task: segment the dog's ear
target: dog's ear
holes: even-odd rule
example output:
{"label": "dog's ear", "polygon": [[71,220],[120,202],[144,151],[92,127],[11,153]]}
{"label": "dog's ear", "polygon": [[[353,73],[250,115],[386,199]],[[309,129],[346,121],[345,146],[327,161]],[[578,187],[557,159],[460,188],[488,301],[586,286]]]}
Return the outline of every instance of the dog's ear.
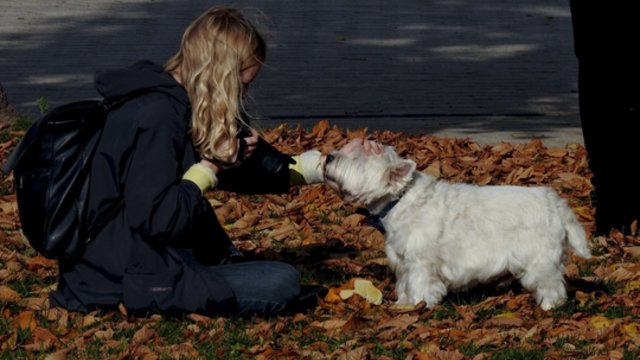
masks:
{"label": "dog's ear", "polygon": [[416,168],[416,163],[411,160],[401,160],[393,165],[390,171],[389,176],[389,185],[394,187],[398,186],[399,190],[403,188],[411,179]]}

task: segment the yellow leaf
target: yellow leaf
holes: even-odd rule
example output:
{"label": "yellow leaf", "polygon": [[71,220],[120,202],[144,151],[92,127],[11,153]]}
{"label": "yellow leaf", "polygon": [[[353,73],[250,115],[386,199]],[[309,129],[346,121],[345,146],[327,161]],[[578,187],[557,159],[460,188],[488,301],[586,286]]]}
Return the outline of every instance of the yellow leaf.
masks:
{"label": "yellow leaf", "polygon": [[441,165],[439,161],[434,161],[423,171],[426,173],[434,177],[439,178],[441,175]]}
{"label": "yellow leaf", "polygon": [[346,290],[341,290],[339,293],[340,298],[343,300],[345,300],[353,296],[354,294],[354,290],[350,289],[344,289]]}
{"label": "yellow leaf", "polygon": [[518,318],[518,316],[516,313],[512,312],[506,312],[493,316],[496,318]]}
{"label": "yellow leaf", "polygon": [[371,281],[367,280],[359,279],[354,280],[354,293],[358,294],[364,298],[370,303],[376,305],[380,305],[382,302],[383,296],[381,291],[373,285]]}
{"label": "yellow leaf", "polygon": [[93,325],[99,321],[99,319],[97,319],[93,313],[91,314],[85,315],[82,320],[82,326],[85,327],[89,327],[89,326]]}
{"label": "yellow leaf", "polygon": [[591,327],[596,330],[600,330],[605,329],[611,326],[611,321],[607,318],[603,316],[593,316],[589,322]]}
{"label": "yellow leaf", "polygon": [[638,330],[636,324],[632,323],[633,324],[628,324],[623,326],[623,330],[628,334],[633,335],[637,334]]}
{"label": "yellow leaf", "polygon": [[640,288],[640,281],[631,281],[627,283],[626,282],[624,289],[624,293],[628,293],[639,288]]}
{"label": "yellow leaf", "polygon": [[216,208],[221,206],[224,205],[223,203],[215,199],[209,199],[209,202],[213,208]]}

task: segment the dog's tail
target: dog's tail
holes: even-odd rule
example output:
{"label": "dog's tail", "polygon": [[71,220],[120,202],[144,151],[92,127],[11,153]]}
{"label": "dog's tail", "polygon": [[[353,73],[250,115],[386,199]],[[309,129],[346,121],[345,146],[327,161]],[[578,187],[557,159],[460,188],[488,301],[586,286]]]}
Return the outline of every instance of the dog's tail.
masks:
{"label": "dog's tail", "polygon": [[571,248],[580,256],[586,259],[591,257],[586,238],[586,233],[582,224],[577,219],[573,211],[569,206],[566,200],[561,198],[558,196],[557,208],[558,208],[560,215],[567,233],[568,242]]}

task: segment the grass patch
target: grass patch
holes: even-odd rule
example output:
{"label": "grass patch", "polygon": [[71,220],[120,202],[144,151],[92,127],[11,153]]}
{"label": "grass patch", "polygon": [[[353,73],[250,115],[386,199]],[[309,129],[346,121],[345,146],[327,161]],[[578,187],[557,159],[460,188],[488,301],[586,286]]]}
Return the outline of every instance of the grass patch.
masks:
{"label": "grass patch", "polygon": [[633,360],[640,359],[640,350],[631,350],[625,349],[623,355],[623,360]]}
{"label": "grass patch", "polygon": [[545,359],[545,351],[540,349],[516,349],[506,349],[497,351],[491,354],[488,359],[493,360],[541,360]]}
{"label": "grass patch", "polygon": [[245,359],[248,355],[243,351],[259,344],[261,340],[259,336],[251,336],[248,331],[253,324],[252,320],[239,317],[233,317],[224,322],[224,330],[220,338],[216,338],[215,341],[205,341],[198,343],[197,348],[200,355],[207,359]]}
{"label": "grass patch", "polygon": [[479,346],[472,343],[468,344],[464,344],[457,349],[466,357],[472,358],[478,355],[483,353],[487,353],[493,350],[492,346],[487,345],[483,345]]}
{"label": "grass patch", "polygon": [[373,347],[370,350],[374,358],[386,357],[392,359],[401,359],[405,358],[407,354],[407,350],[400,346],[396,346],[391,348],[386,348],[379,343],[380,342],[375,342]]}
{"label": "grass patch", "polygon": [[570,336],[568,337],[561,337],[557,338],[553,344],[553,348],[557,350],[563,350],[566,346],[566,345],[570,344],[574,346],[576,350],[583,350],[592,343],[587,340],[576,337]]}
{"label": "grass patch", "polygon": [[441,305],[439,305],[431,315],[429,319],[431,319],[439,321],[447,319],[458,320],[462,318],[455,308],[451,303],[448,302]]}
{"label": "grass patch", "polygon": [[182,343],[184,341],[187,322],[171,319],[163,319],[154,326],[154,329],[159,337],[163,338],[166,342],[166,343],[171,345],[176,344]]}
{"label": "grass patch", "polygon": [[11,281],[5,285],[11,288],[17,292],[23,297],[28,297],[33,296],[37,292],[42,289],[55,283],[56,281],[56,276],[45,277],[41,277],[33,273],[27,272],[25,276],[21,279]]}
{"label": "grass patch", "polygon": [[480,322],[487,319],[491,318],[499,314],[506,312],[506,307],[503,305],[499,305],[495,306],[492,306],[483,308],[479,310],[475,313],[476,316],[475,321]]}

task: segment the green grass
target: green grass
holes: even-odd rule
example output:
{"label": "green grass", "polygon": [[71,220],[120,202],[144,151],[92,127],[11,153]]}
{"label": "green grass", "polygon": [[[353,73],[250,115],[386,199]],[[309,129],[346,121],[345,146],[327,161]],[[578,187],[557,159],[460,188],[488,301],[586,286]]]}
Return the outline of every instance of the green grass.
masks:
{"label": "green grass", "polygon": [[475,321],[478,322],[485,320],[502,313],[506,312],[506,307],[503,305],[498,305],[496,306],[491,306],[483,308],[479,310],[475,313],[476,316]]}
{"label": "green grass", "polygon": [[640,359],[640,350],[629,350],[625,349],[623,355],[623,360],[633,360]]}
{"label": "green grass", "polygon": [[571,337],[561,337],[557,338],[553,344],[553,348],[557,350],[562,350],[567,344],[571,344],[575,346],[576,350],[580,350],[584,349],[592,343],[587,340],[575,337],[569,336]]}
{"label": "green grass", "polygon": [[438,305],[434,312],[431,314],[430,319],[440,321],[446,319],[458,320],[462,317],[456,310],[454,306],[448,302],[441,305]]}
{"label": "green grass", "polygon": [[154,330],[156,331],[157,335],[165,340],[167,344],[173,345],[174,344],[178,344],[183,342],[185,338],[185,332],[188,322],[181,321],[173,319],[163,319],[154,326]]}
{"label": "green grass", "polygon": [[36,100],[37,105],[39,109],[40,113],[44,115],[45,113],[49,111],[50,105],[49,100],[43,97],[41,97]]}
{"label": "green grass", "polygon": [[16,280],[11,281],[5,285],[11,288],[17,292],[23,297],[28,297],[33,296],[40,290],[55,283],[57,279],[53,276],[44,278],[33,273],[28,272],[24,278]]}
{"label": "green grass", "polygon": [[32,121],[29,117],[23,116],[18,116],[13,122],[9,128],[13,131],[25,131],[31,126],[33,122]]}
{"label": "green grass", "polygon": [[495,352],[490,355],[489,360],[541,360],[545,359],[545,351],[540,349],[516,349],[506,349],[500,350]]}
{"label": "green grass", "polygon": [[[196,347],[200,355],[207,359],[243,359],[248,357],[243,351],[259,344],[261,340],[259,336],[250,336],[247,331],[252,324],[253,320],[240,317],[234,317],[226,320],[224,324],[224,330],[220,338],[214,340],[208,339],[198,343]],[[178,331],[172,332],[176,336]],[[183,337],[180,342],[185,341]]]}
{"label": "green grass", "polygon": [[478,355],[483,353],[487,353],[493,350],[492,346],[487,345],[483,345],[479,346],[472,343],[470,344],[464,344],[457,349],[466,357],[472,358]]}

